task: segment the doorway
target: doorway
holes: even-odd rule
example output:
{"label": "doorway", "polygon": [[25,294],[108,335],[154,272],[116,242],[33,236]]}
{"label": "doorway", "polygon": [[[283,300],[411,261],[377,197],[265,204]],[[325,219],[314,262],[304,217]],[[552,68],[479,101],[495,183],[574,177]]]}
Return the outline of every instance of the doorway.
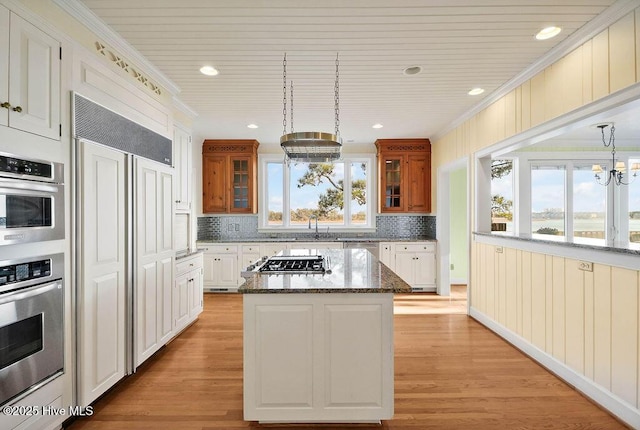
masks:
{"label": "doorway", "polygon": [[437,213],[436,234],[438,242],[438,253],[439,257],[438,272],[438,295],[449,296],[451,300],[462,299],[467,299],[469,272],[469,191],[468,158],[463,158],[438,169],[437,196]]}

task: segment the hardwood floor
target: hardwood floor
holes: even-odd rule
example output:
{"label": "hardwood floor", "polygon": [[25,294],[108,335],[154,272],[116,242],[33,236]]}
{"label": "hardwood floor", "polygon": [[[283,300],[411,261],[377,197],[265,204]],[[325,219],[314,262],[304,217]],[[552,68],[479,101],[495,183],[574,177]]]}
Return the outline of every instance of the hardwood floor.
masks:
{"label": "hardwood floor", "polygon": [[310,428],[317,429],[392,429],[396,430],[437,429],[625,429],[624,425],[465,314],[444,314],[442,302],[452,303],[437,296],[421,294],[397,296],[395,300],[395,417],[378,425],[263,425],[242,421],[242,296],[231,294],[205,294],[205,310],[199,320],[142,366],[136,374],[125,379],[96,403],[94,416],[75,420],[68,428],[72,430],[169,429],[202,430],[251,428],[286,429]]}

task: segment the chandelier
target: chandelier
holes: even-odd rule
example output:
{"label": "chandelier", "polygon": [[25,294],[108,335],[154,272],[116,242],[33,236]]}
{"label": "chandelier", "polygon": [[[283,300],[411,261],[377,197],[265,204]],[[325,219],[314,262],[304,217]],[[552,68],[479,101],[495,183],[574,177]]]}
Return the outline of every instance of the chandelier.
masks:
{"label": "chandelier", "polygon": [[[608,186],[612,181],[617,185],[628,185],[634,181],[637,176],[640,169],[640,163],[632,163],[630,169],[632,173],[632,180],[625,182],[624,177],[626,170],[625,162],[616,160],[615,134],[615,126],[612,124],[600,124],[596,126],[601,130],[602,138],[602,142],[605,148],[612,147],[612,152],[611,168],[608,172],[607,179],[603,182],[601,176],[604,172],[604,170],[600,164],[594,164],[592,167],[592,171],[595,175],[596,181],[603,186]],[[608,139],[605,138],[605,129],[611,125],[610,135]]]}
{"label": "chandelier", "polygon": [[287,61],[285,52],[283,63],[283,134],[280,139],[280,144],[285,154],[285,161],[304,162],[330,162],[339,159],[341,155],[342,141],[340,137],[339,128],[339,60],[337,54],[335,62],[335,84],[334,88],[335,116],[335,134],[314,131],[306,132],[295,132],[294,128],[293,107],[293,81],[291,81],[290,90],[290,130],[288,134],[286,129],[287,123],[287,76],[286,71]]}

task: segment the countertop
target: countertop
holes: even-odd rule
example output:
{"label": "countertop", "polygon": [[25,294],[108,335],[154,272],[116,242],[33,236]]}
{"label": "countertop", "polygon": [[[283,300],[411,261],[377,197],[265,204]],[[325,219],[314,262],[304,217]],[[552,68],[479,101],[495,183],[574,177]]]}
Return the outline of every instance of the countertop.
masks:
{"label": "countertop", "polygon": [[190,257],[197,254],[205,252],[204,251],[204,249],[198,248],[198,249],[191,251],[193,250],[188,250],[176,252],[175,260],[177,261],[186,258]]}
{"label": "countertop", "polygon": [[199,245],[214,244],[239,243],[260,243],[283,242],[301,242],[305,243],[314,242],[320,242],[324,243],[329,242],[436,242],[436,239],[430,238],[386,238],[378,237],[374,238],[356,237],[320,238],[318,239],[302,237],[292,238],[281,237],[277,238],[243,238],[231,239],[209,240],[200,240],[197,242]]}
{"label": "countertop", "polygon": [[[411,293],[411,287],[372,254],[364,249],[327,249],[321,250],[321,254],[330,260],[331,273],[320,275],[277,275],[257,274],[244,282],[238,289],[238,293],[383,293]],[[309,255],[309,249],[281,251],[281,255]]]}

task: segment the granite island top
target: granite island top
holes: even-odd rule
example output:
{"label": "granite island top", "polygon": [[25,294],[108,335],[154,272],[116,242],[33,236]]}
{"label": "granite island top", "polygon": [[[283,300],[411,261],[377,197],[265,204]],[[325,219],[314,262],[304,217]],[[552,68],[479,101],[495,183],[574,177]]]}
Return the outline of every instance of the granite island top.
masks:
{"label": "granite island top", "polygon": [[313,250],[299,249],[283,251],[277,255],[315,255],[316,252],[326,258],[330,263],[331,272],[323,274],[256,274],[249,278],[239,287],[238,292],[246,294],[259,293],[411,293],[411,286],[403,280],[367,250],[361,249],[333,249]]}

